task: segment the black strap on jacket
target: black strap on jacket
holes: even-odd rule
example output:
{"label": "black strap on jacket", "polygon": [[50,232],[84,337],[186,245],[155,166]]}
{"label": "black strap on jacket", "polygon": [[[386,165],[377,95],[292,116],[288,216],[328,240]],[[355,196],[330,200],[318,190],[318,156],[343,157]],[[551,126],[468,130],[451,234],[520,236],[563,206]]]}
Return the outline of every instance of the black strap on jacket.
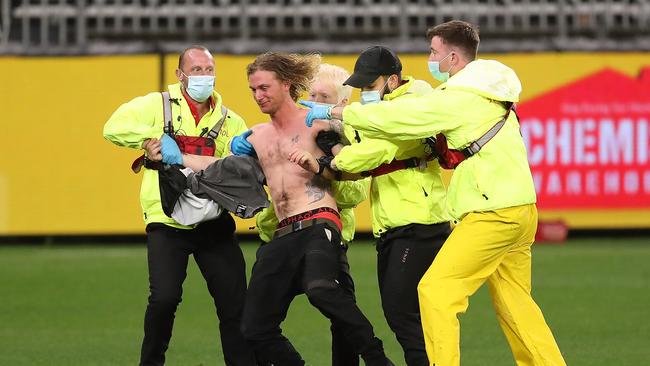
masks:
{"label": "black strap on jacket", "polygon": [[[171,102],[178,104],[178,100],[175,98],[171,98],[169,92],[166,91],[161,93],[163,104],[163,115],[164,121],[163,132],[170,135],[174,135],[172,116]],[[148,169],[160,170],[162,163],[152,161],[146,158],[143,153],[140,157],[136,158],[132,164],[131,168],[134,173],[138,173],[143,166]],[[227,117],[228,109],[222,104],[221,109],[222,113],[222,117],[207,134],[207,138],[216,139]]]}
{"label": "black strap on jacket", "polygon": [[[163,101],[164,126],[163,130],[164,132],[172,135],[174,134],[173,127],[172,117],[171,102],[176,99],[170,98],[169,92],[166,91],[161,93]],[[218,135],[223,125],[228,113],[228,110],[222,103],[221,108],[222,114],[222,118],[214,125],[212,129],[208,132],[207,137],[211,139],[215,139]]]}

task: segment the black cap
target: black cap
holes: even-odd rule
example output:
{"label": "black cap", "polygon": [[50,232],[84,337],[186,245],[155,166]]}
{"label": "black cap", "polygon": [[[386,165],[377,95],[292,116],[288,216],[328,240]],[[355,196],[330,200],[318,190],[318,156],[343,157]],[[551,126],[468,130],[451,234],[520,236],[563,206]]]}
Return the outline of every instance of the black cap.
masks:
{"label": "black cap", "polygon": [[356,88],[362,88],[368,86],[380,76],[385,75],[400,74],[402,69],[401,62],[394,52],[388,48],[383,46],[373,46],[363,51],[359,56],[355,64],[354,72],[342,85],[349,85]]}

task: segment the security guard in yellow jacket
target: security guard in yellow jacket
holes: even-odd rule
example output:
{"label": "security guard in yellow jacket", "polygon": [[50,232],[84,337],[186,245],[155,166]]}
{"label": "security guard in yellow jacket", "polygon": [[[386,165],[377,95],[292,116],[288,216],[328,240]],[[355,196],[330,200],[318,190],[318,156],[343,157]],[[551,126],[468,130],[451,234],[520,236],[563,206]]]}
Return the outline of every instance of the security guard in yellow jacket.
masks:
{"label": "security guard in yellow jacket", "polygon": [[[362,136],[358,142],[342,148],[331,164],[343,172],[358,173],[370,171],[372,176],[370,193],[373,233],[376,238],[378,280],[384,314],[403,350],[406,364],[410,366],[424,366],[428,364],[421,324],[417,293],[417,285],[450,233],[449,218],[445,211],[446,190],[441,179],[441,168],[436,161],[426,162],[425,145],[421,139],[407,140],[387,140],[373,139]],[[354,73],[345,83],[361,90],[361,103],[365,104],[406,99],[428,93],[433,90],[428,83],[401,75],[402,67],[400,60],[391,49],[381,46],[373,46],[363,51],[356,61]]]}
{"label": "security guard in yellow jacket", "polygon": [[[182,287],[186,274],[189,255],[193,255],[205,279],[217,311],[225,365],[255,365],[254,356],[240,332],[240,323],[246,289],[245,266],[243,255],[234,232],[235,224],[229,213],[225,212],[217,218],[191,227],[180,225],[162,212],[157,170],[144,169],[140,198],[146,226],[150,291],[144,323],[145,336],[142,343],[140,365],[163,365],[171,336],[175,312],[181,300]],[[177,136],[203,136],[222,120],[222,124],[213,142],[214,156],[221,157],[229,154],[229,143],[231,138],[247,130],[244,121],[235,113],[222,108],[222,98],[214,89],[214,59],[205,47],[193,46],[183,51],[179,58],[179,64],[176,72],[179,83],[168,86],[169,102],[163,102],[162,93],[152,93],[133,99],[118,108],[104,125],[104,137],[117,145],[137,149],[144,148],[149,156],[159,155],[161,146],[159,139],[164,129],[164,105],[171,107],[173,129]],[[155,168],[151,163],[144,168]]]}
{"label": "security guard in yellow jacket", "polygon": [[471,24],[460,21],[452,21],[430,28],[427,32],[431,48],[429,67],[433,76],[444,83],[434,92],[424,96],[368,106],[352,105],[344,109],[318,106],[307,119],[332,117],[342,119],[344,123],[371,136],[399,139],[421,138],[443,133],[452,147],[463,150],[468,158],[458,165],[450,183],[447,202],[451,213],[459,222],[418,286],[423,326],[429,361],[437,366],[460,365],[459,326],[457,315],[466,312],[469,297],[486,281],[501,325],[518,365],[566,365],[543,315],[531,296],[531,249],[537,225],[536,195],[524,145],[515,113],[509,113],[512,103],[517,102],[521,91],[521,84],[513,70],[496,61],[475,59],[479,41],[478,33]]}

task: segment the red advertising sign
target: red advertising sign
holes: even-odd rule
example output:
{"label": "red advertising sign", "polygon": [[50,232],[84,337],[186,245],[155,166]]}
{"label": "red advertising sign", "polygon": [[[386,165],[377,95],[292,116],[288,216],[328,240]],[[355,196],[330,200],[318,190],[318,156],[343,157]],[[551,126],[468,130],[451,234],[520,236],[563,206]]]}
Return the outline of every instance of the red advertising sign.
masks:
{"label": "red advertising sign", "polygon": [[538,207],[549,209],[632,208],[650,208],[650,67],[642,70],[638,78],[633,78],[612,69],[605,69],[528,101],[518,106],[518,113],[521,119],[521,131],[528,150],[528,156],[538,196]]}

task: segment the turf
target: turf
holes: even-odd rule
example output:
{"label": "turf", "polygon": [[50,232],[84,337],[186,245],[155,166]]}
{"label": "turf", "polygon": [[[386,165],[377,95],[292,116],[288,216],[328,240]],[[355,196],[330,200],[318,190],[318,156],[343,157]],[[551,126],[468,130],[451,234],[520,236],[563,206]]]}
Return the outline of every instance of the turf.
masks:
{"label": "turf", "polygon": [[[142,244],[125,246],[0,246],[0,365],[66,365],[137,365],[142,332],[142,321],[147,295],[146,250]],[[533,279],[534,296],[543,310],[569,365],[644,365],[650,360],[648,341],[650,337],[650,239],[603,239],[573,240],[564,245],[539,245],[534,248]],[[222,365],[216,318],[208,293],[193,261],[184,288],[184,300],[178,310],[174,333],[168,354],[168,365]],[[462,316],[462,365],[515,365],[504,337],[499,329],[486,289],[482,288],[471,300],[468,312]],[[378,336],[383,339],[389,356],[400,365],[404,364],[401,351],[381,314],[376,284],[374,247],[368,242],[356,242],[350,250],[349,256],[360,305],[374,325]],[[301,296],[293,304],[283,329],[310,365],[329,365],[328,322]],[[249,268],[254,259],[255,245],[249,242],[243,245]]]}

